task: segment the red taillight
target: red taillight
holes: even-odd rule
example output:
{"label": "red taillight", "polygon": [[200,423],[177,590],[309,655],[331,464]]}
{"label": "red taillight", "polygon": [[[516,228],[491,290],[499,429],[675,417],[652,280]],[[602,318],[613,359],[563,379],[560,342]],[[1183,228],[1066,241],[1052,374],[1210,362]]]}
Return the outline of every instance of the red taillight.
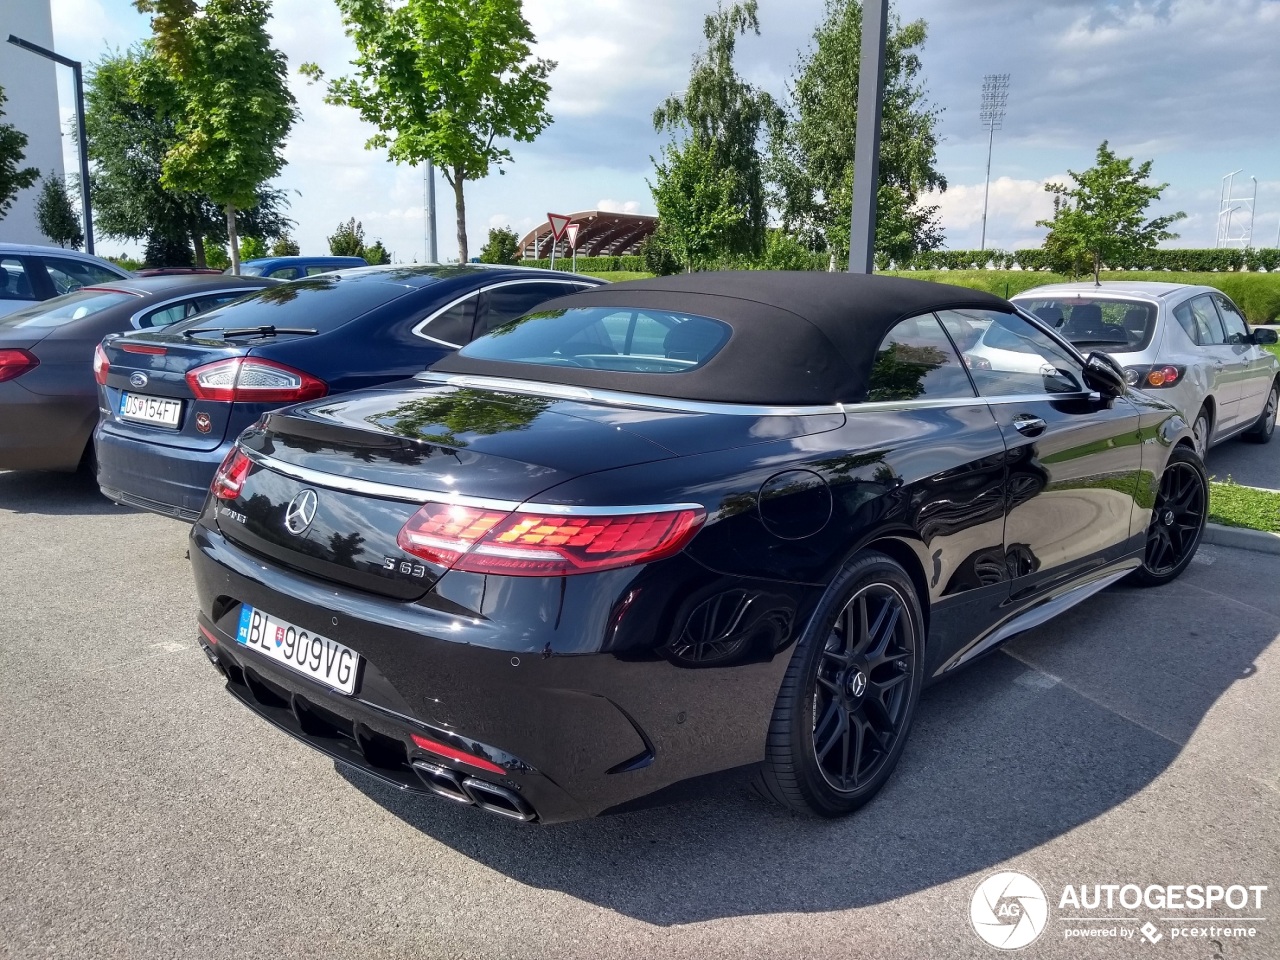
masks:
{"label": "red taillight", "polygon": [[186,380],[196,399],[230,402],[292,403],[324,396],[327,392],[327,385],[322,381],[306,373],[276,362],[258,358],[234,357],[194,368],[186,374]]}
{"label": "red taillight", "polygon": [[94,376],[98,385],[105,385],[109,371],[109,361],[105,352],[100,343],[95,349],[93,364]]}
{"label": "red taillight", "polygon": [[235,447],[224,459],[217,471],[211,485],[212,494],[219,499],[232,500],[238,497],[251,467],[252,462],[239,447]]}
{"label": "red taillight", "polygon": [[411,734],[412,740],[419,748],[449,759],[476,767],[493,773],[506,775],[507,770],[492,762],[478,757],[453,747],[437,742],[416,734]]}
{"label": "red taillight", "polygon": [[611,515],[559,515],[534,511],[509,513],[482,508],[429,502],[417,511],[400,531],[397,543],[405,551],[451,569],[481,573],[523,576],[561,576],[592,572],[654,561],[675,554],[688,543],[705,518],[704,510],[691,508],[640,513],[619,512]]}
{"label": "red taillight", "polygon": [[163,346],[143,343],[136,343],[125,340],[117,344],[123,351],[127,353],[149,355],[167,355],[167,348]]}
{"label": "red taillight", "polygon": [[39,359],[25,349],[0,349],[0,382],[12,380],[28,372],[39,365]]}
{"label": "red taillight", "polygon": [[1151,386],[1157,387],[1164,386],[1171,386],[1176,383],[1180,376],[1180,370],[1173,366],[1166,366],[1162,367],[1154,367],[1147,375],[1147,383]]}

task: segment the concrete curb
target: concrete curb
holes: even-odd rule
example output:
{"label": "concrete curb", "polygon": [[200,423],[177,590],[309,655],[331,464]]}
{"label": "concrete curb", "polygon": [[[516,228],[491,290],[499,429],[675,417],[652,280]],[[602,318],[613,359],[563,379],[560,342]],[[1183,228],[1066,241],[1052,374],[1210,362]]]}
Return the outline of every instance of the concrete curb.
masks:
{"label": "concrete curb", "polygon": [[1208,523],[1201,542],[1222,546],[1238,548],[1280,556],[1280,534]]}

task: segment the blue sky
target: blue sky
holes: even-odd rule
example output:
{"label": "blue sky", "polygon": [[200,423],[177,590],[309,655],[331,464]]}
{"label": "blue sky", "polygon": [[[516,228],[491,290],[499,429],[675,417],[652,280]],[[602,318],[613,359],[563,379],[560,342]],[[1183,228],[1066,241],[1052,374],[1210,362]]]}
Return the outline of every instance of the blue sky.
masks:
{"label": "blue sky", "polygon": [[[951,187],[931,201],[941,205],[947,248],[977,247],[987,143],[977,113],[983,74],[1008,72],[1013,76],[1004,130],[996,133],[988,247],[1037,246],[1044,231],[1033,224],[1050,209],[1043,183],[1087,166],[1103,138],[1124,155],[1154,160],[1153,176],[1170,184],[1158,212],[1187,211],[1179,246],[1213,246],[1221,176],[1242,167],[1237,182],[1247,191],[1251,174],[1259,181],[1254,245],[1273,245],[1280,222],[1280,142],[1276,122],[1276,51],[1280,44],[1280,0],[896,0],[895,10],[904,21],[923,17],[929,25],[923,75],[931,100],[943,109],[938,162]],[[550,107],[557,121],[533,144],[518,144],[506,173],[468,187],[468,229],[473,253],[491,226],[509,225],[522,233],[553,212],[601,208],[654,212],[646,180],[660,142],[648,118],[665,95],[683,88],[710,0],[594,0],[589,5],[558,0],[525,0],[525,12],[539,39],[538,54],[558,60]],[[354,215],[403,262],[423,257],[422,176],[362,147],[371,132],[350,109],[323,104],[319,89],[293,78],[303,116],[286,149],[289,164],[278,184],[292,192],[291,214],[304,252],[327,252],[325,238],[339,222]],[[744,38],[739,47],[739,68],[749,79],[781,97],[796,59],[822,15],[824,0],[760,0],[761,37]],[[86,62],[145,37],[150,27],[128,0],[51,0],[58,51]],[[274,0],[273,36],[293,65],[315,59],[331,76],[342,72],[353,50],[331,0]],[[437,185],[441,257],[457,255],[451,193],[442,181]],[[70,79],[60,78],[64,117],[71,117]],[[107,239],[99,245],[106,252],[136,247]]]}

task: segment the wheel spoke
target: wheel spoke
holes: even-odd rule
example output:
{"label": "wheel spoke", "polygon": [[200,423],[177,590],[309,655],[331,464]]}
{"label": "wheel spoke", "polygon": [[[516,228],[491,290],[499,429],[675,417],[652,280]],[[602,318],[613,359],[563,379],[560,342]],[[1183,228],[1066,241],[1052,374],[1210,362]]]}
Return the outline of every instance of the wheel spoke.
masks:
{"label": "wheel spoke", "polygon": [[894,732],[896,725],[888,709],[882,701],[873,696],[867,696],[864,701],[864,713],[873,732],[878,738],[881,733],[888,735]]}
{"label": "wheel spoke", "polygon": [[[877,640],[873,650],[868,654],[868,661],[873,666],[882,660],[888,645],[895,635],[896,628],[902,609],[898,603],[891,601],[887,601],[884,609],[877,619],[875,628]],[[886,612],[889,616],[886,623]]]}
{"label": "wheel spoke", "polygon": [[908,679],[909,675],[905,670],[884,681],[869,681],[869,685],[873,690],[879,694],[884,694],[898,686]]}

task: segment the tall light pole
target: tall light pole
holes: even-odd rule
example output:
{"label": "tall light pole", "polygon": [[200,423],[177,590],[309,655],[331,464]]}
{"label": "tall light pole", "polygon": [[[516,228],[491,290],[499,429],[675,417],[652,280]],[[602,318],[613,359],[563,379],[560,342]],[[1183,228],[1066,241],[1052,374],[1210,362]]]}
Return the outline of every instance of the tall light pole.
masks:
{"label": "tall light pole", "polygon": [[888,14],[888,0],[864,0],[862,7],[862,22],[857,119],[855,137],[855,166],[852,195],[849,272],[871,274],[874,267],[874,249],[884,74],[884,63]]}
{"label": "tall light pole", "polygon": [[87,145],[84,119],[85,113],[81,62],[67,58],[31,42],[11,34],[7,37],[9,43],[65,66],[70,67],[73,71],[77,113],[78,148],[80,172],[80,189],[86,253],[94,254],[94,247]]}
{"label": "tall light pole", "polygon": [[427,160],[424,175],[424,260],[428,263],[434,263],[438,262],[436,222],[435,174],[433,161]]}
{"label": "tall light pole", "polygon": [[983,81],[980,117],[982,124],[988,131],[989,137],[980,250],[985,250],[985,239],[988,211],[990,177],[994,132],[1002,127],[1008,95],[1010,74],[987,74]]}

